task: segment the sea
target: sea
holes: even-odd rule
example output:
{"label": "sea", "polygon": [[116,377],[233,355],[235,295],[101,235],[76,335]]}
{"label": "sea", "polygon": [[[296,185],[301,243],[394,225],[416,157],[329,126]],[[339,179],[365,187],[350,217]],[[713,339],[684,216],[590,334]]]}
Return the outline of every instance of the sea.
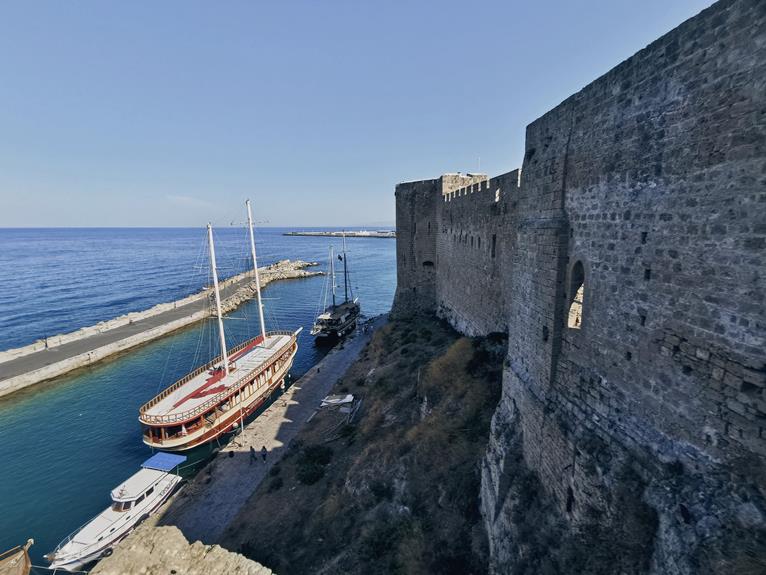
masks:
{"label": "sea", "polygon": [[[109,491],[135,472],[152,451],[141,442],[141,429],[137,419],[139,407],[166,386],[219,353],[215,323],[207,320],[120,355],[0,399],[0,552],[34,537],[31,553],[35,565],[47,565],[42,556],[109,504]],[[0,350],[21,347],[43,337],[68,332],[160,303],[181,299],[211,284],[205,228],[58,228],[54,229],[0,229]],[[267,329],[303,329],[291,374],[294,381],[322,358],[327,348],[316,347],[309,333],[311,323],[329,295],[326,276],[272,282],[263,292]],[[396,283],[395,239],[346,238],[349,292],[360,300],[363,316],[372,317],[390,311]],[[296,228],[257,228],[256,237],[259,266],[285,259],[319,262],[318,270],[326,271],[331,244],[337,254],[343,249],[341,238],[282,235]],[[219,274],[226,278],[249,269],[251,262],[247,229],[232,224],[214,231]],[[229,347],[258,334],[257,307],[252,300],[226,316],[225,329]],[[338,298],[344,297],[344,277],[338,274]],[[342,271],[342,262],[336,259],[336,272]]]}

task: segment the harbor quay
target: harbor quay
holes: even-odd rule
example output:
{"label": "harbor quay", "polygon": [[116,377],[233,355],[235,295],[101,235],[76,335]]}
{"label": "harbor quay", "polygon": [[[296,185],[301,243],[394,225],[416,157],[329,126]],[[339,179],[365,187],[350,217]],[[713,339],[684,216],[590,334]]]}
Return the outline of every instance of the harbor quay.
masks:
{"label": "harbor quay", "polygon": [[[208,287],[197,293],[177,301],[157,305],[145,311],[132,313],[66,334],[49,337],[24,347],[0,352],[0,397],[59,376],[76,369],[90,365],[121,352],[151,341],[202,320],[210,316],[209,298],[212,292]],[[314,262],[284,260],[259,269],[261,288],[277,280],[294,279],[322,275],[320,271],[310,271],[305,269],[318,265]],[[222,306],[227,311],[231,311],[254,296],[255,292],[253,273],[249,271],[232,277],[221,283]]]}
{"label": "harbor quay", "polygon": [[[159,571],[172,567],[178,571],[188,565],[189,572],[193,572],[194,549],[216,552],[224,563],[231,562],[245,573],[271,573],[268,569],[237,554],[218,547],[227,530],[264,479],[269,479],[271,468],[280,461],[294,439],[320,408],[321,401],[357,359],[375,331],[387,322],[387,315],[372,319],[342,344],[335,347],[317,364],[293,384],[237,436],[233,439],[181,490],[163,505],[157,513],[142,524],[115,550],[113,555],[101,561],[93,571],[94,575],[137,575],[148,562]],[[206,566],[210,573],[226,573],[225,568],[219,565]],[[251,459],[251,448],[258,454],[257,461]],[[168,536],[174,541],[169,553],[167,542]],[[266,457],[261,459],[262,448],[266,448]]]}
{"label": "harbor quay", "polygon": [[[317,410],[322,400],[357,358],[372,336],[374,331],[385,323],[386,317],[381,316],[370,321],[369,328],[358,330],[340,345],[335,346],[325,357],[292,385],[223,449],[216,456],[179,494],[177,500],[169,502],[161,514],[160,525],[176,525],[190,541],[198,540],[208,544],[219,543],[222,535],[263,479],[268,477],[270,468],[280,460],[293,439]],[[250,457],[251,447],[259,454],[257,464],[251,464]],[[260,453],[264,447],[268,455],[261,461]]]}

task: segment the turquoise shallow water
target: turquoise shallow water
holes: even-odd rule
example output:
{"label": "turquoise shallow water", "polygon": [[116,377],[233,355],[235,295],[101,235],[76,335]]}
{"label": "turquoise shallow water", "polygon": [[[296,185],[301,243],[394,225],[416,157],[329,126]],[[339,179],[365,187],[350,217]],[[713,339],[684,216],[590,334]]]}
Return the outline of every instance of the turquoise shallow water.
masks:
{"label": "turquoise shallow water", "polygon": [[[213,321],[177,333],[90,368],[83,369],[0,401],[0,550],[34,537],[33,558],[36,564],[44,564],[41,556],[108,504],[109,491],[134,472],[151,453],[142,442],[137,416],[139,406],[199,363],[218,353]],[[194,266],[204,230],[178,230],[148,230],[155,239],[152,249],[130,255],[138,278],[135,282],[109,281],[101,276],[98,265],[80,278],[84,294],[78,294],[76,286],[60,295],[46,282],[25,281],[27,301],[37,301],[36,309],[28,310],[17,301],[0,303],[0,328],[17,332],[1,348],[36,339],[42,329],[51,333],[78,328],[79,314],[59,316],[59,309],[89,310],[87,317],[105,319],[130,310],[123,301],[141,302],[139,309],[195,291],[207,281],[205,266]],[[292,374],[297,377],[311,367],[323,354],[307,333],[319,303],[324,277],[274,283],[265,290],[268,328],[291,329],[304,326]],[[376,315],[390,310],[395,285],[395,241],[379,239],[349,239],[352,285],[360,298],[364,315]],[[260,230],[259,249],[265,263],[286,257],[322,261],[324,267],[329,240],[325,238],[283,237],[280,230]],[[256,334],[258,328],[253,301],[232,313],[226,327],[230,346]],[[100,255],[100,265],[129,275],[131,265],[123,261],[127,251],[120,249]],[[246,264],[236,238],[244,236],[233,230],[228,248],[237,255],[228,259],[231,274]],[[177,260],[182,252],[197,284],[183,277],[183,268],[163,269],[169,259]],[[162,233],[169,233],[168,250],[174,252],[174,259],[162,254]],[[11,330],[8,310],[27,319]],[[98,292],[98,313],[88,307],[89,294]],[[119,242],[100,229],[100,245]],[[77,230],[67,230],[69,246],[77,246]],[[93,243],[92,230],[84,230],[80,242]],[[0,242],[6,242],[8,232],[32,232],[28,230],[0,230]],[[143,258],[157,257],[157,275]],[[39,239],[26,246],[54,240]],[[89,282],[88,277],[100,277],[99,282]],[[46,229],[34,232],[45,237]],[[140,242],[133,238],[135,252]],[[12,282],[4,276],[0,284]],[[116,230],[118,238],[126,231]]]}

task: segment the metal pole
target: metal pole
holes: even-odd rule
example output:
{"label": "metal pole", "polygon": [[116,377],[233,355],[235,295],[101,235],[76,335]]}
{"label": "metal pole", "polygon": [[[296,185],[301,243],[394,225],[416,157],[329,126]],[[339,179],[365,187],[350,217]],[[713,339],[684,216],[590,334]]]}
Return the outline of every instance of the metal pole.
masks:
{"label": "metal pole", "polygon": [[330,262],[331,272],[332,292],[332,296],[333,308],[336,304],[336,283],[335,276],[334,257],[334,253],[332,245],[330,247]]}
{"label": "metal pole", "polygon": [[210,261],[213,278],[217,315],[221,348],[225,374],[229,376],[228,356],[226,346],[219,289],[219,285],[216,264],[212,227],[209,222],[207,226],[209,245]]}
{"label": "metal pole", "polygon": [[264,344],[266,339],[266,332],[260,286],[259,274],[256,254],[256,250],[253,229],[251,207],[249,198],[246,202],[248,218],[248,223],[250,238],[251,249],[255,278],[257,301],[259,316],[260,327]]}
{"label": "metal pole", "polygon": [[343,251],[344,273],[344,292],[345,302],[348,302],[348,286],[347,265],[346,242],[345,232],[344,230],[342,235],[343,241]]}

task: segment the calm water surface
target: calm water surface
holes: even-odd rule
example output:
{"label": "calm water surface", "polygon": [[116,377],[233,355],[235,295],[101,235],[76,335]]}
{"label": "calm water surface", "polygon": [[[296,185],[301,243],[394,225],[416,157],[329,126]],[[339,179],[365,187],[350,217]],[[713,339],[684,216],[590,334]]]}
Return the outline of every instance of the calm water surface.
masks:
{"label": "calm water surface", "polygon": [[[218,353],[213,322],[205,322],[107,361],[37,386],[0,401],[0,551],[34,537],[33,558],[36,564],[45,564],[40,557],[108,504],[110,490],[137,470],[140,463],[152,453],[143,445],[136,413],[141,404],[194,367]],[[4,229],[0,235],[0,350],[24,345],[41,337],[68,331],[196,292],[209,281],[204,229]],[[319,277],[273,283],[264,292],[269,329],[303,329],[292,374],[299,377],[321,358],[323,351],[315,347],[307,331],[319,307],[325,278]],[[363,314],[375,315],[389,311],[395,287],[395,240],[354,238],[347,240],[352,274],[351,284],[361,301]],[[320,261],[324,269],[331,241],[338,251],[341,242],[327,238],[284,237],[280,228],[258,230],[259,263],[264,264],[287,258]],[[222,276],[237,274],[249,264],[245,229],[228,228],[217,231],[216,246]],[[226,326],[230,346],[258,333],[256,307],[251,301],[231,314]]]}

